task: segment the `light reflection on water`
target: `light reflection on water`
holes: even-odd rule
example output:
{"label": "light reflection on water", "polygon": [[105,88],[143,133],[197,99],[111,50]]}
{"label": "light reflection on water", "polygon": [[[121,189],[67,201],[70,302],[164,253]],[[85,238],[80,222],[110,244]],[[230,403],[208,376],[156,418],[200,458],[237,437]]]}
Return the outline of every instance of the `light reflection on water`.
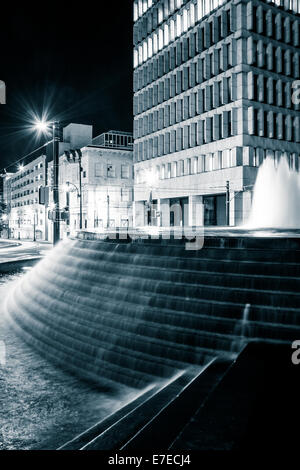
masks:
{"label": "light reflection on water", "polygon": [[101,389],[80,381],[75,377],[55,367],[39,355],[22,341],[9,326],[2,309],[3,301],[10,285],[18,280],[23,274],[25,270],[0,276],[0,343],[5,345],[5,360],[0,367],[0,450],[19,449],[54,449],[117,409],[126,401],[134,397],[135,391],[123,385],[114,390]]}

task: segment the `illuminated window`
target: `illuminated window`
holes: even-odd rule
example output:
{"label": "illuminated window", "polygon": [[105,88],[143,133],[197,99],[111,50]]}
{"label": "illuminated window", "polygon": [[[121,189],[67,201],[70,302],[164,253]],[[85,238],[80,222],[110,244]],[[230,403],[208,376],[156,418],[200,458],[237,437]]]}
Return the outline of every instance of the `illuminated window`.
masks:
{"label": "illuminated window", "polygon": [[101,163],[96,163],[95,166],[95,177],[99,177],[103,176],[103,171],[102,167],[103,168]]}
{"label": "illuminated window", "polygon": [[146,40],[143,44],[143,59],[145,62],[148,58],[148,49]]}
{"label": "illuminated window", "polygon": [[153,44],[151,36],[149,39],[148,37],[148,56],[149,58],[152,57],[153,53]]}
{"label": "illuminated window", "polygon": [[171,20],[170,25],[170,39],[171,41],[175,40],[175,24],[174,20]]}
{"label": "illuminated window", "polygon": [[202,19],[203,15],[203,0],[198,0],[197,3],[197,19],[200,20]]}
{"label": "illuminated window", "polygon": [[160,51],[163,48],[164,44],[163,30],[161,28],[158,33],[158,39],[159,37],[158,41],[159,43],[158,45]]}
{"label": "illuminated window", "polygon": [[158,49],[158,38],[156,32],[153,36],[153,50],[154,54],[157,53]]}
{"label": "illuminated window", "polygon": [[134,3],[134,21],[137,21],[138,17],[138,4],[136,0]]}
{"label": "illuminated window", "polygon": [[122,165],[121,168],[121,178],[126,179],[130,178],[129,177],[129,165]]}
{"label": "illuminated window", "polygon": [[192,3],[190,6],[189,14],[190,18],[190,25],[192,28],[195,24],[195,5]]}
{"label": "illuminated window", "polygon": [[138,0],[138,10],[139,16],[142,16],[143,12],[143,0]]}
{"label": "illuminated window", "polygon": [[182,27],[184,32],[187,31],[188,27],[188,13],[186,9],[183,12],[183,19],[182,24],[183,22]]}
{"label": "illuminated window", "polygon": [[136,68],[138,65],[138,51],[136,50],[134,50],[134,67]]}
{"label": "illuminated window", "polygon": [[158,8],[158,23],[160,24],[163,20],[163,6],[160,4]]}
{"label": "illuminated window", "polygon": [[178,14],[176,16],[176,35],[178,38],[181,34],[182,30],[181,20],[181,16],[182,15]]}
{"label": "illuminated window", "polygon": [[167,23],[164,27],[164,45],[166,46],[168,45],[170,41],[169,34],[169,26]]}

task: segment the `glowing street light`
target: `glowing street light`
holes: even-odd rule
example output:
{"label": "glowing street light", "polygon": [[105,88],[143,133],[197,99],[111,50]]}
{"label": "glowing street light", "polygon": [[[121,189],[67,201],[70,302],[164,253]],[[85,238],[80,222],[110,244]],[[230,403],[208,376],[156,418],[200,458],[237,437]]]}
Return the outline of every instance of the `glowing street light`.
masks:
{"label": "glowing street light", "polygon": [[45,133],[49,130],[49,127],[51,123],[48,122],[43,120],[37,120],[34,125],[34,128],[40,132]]}
{"label": "glowing street light", "polygon": [[58,121],[47,121],[43,119],[41,120],[36,120],[34,124],[34,129],[38,131],[38,132],[47,133],[52,126],[53,144],[53,201],[55,205],[54,211],[53,230],[53,244],[55,244],[59,241],[60,237],[60,221],[59,198],[59,135],[59,126],[60,126]]}
{"label": "glowing street light", "polygon": [[18,166],[18,170],[21,171],[23,171],[24,167],[24,165],[23,164],[19,164]]}

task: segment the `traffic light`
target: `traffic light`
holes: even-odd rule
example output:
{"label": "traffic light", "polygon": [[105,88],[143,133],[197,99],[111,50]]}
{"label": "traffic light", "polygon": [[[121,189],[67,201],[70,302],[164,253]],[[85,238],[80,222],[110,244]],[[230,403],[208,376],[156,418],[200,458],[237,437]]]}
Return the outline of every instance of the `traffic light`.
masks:
{"label": "traffic light", "polygon": [[49,201],[49,187],[45,187],[41,186],[39,189],[39,204],[42,205],[48,205]]}

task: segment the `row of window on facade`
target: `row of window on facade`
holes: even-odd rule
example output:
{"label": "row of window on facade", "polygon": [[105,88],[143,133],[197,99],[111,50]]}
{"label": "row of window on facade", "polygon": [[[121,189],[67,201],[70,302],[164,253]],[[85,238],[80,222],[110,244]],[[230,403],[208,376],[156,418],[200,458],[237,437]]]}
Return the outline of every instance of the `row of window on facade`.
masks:
{"label": "row of window on facade", "polygon": [[[147,16],[146,20],[148,23],[148,28],[150,27],[155,28],[164,21],[177,10],[181,8],[188,0],[162,0],[157,6],[152,9],[151,13]],[[194,18],[200,20],[204,16],[208,14],[213,10],[224,4],[226,0],[196,0],[190,4],[188,8],[190,10],[188,13],[190,23]],[[146,13],[149,8],[157,2],[152,0],[134,0],[134,20],[135,22]]]}
{"label": "row of window on facade", "polygon": [[[299,46],[299,32],[300,22],[296,19],[279,11],[275,12],[271,9],[265,8],[261,5],[257,5],[251,1],[247,5],[247,28],[254,32],[283,42],[287,44],[291,44],[295,46]],[[291,8],[286,8],[295,12],[300,13],[300,0],[295,0],[294,4],[290,4]]]}
{"label": "row of window on facade", "polygon": [[170,131],[139,142],[135,142],[134,155],[135,162],[154,158],[223,139],[239,134],[243,134],[243,119],[248,119],[248,134],[274,139],[300,143],[300,117],[276,113],[259,108],[248,107],[248,116],[243,115],[244,110],[235,108],[231,110],[202,119],[187,125],[178,127]]}
{"label": "row of window on facade", "polygon": [[[231,101],[232,99],[230,82],[227,83],[226,92],[226,97],[224,100],[224,92],[219,88],[220,83],[216,82],[211,86],[204,89],[199,89],[197,93],[193,93],[175,101],[138,119],[134,119],[134,132],[135,138],[140,138],[199,115],[211,110]],[[252,113],[254,117],[250,117],[249,133],[253,135],[253,122],[259,133],[257,135],[263,135],[270,138],[277,138],[299,142],[299,116],[295,115],[285,115],[281,113],[277,113],[272,110],[267,111],[261,108]],[[273,89],[273,79],[272,83],[268,80],[263,82],[259,81],[254,81],[263,85],[253,89],[253,95],[251,99],[288,108],[292,108],[292,89],[290,83],[286,85],[285,92],[283,93],[281,81],[276,83],[276,94],[272,93]],[[234,129],[227,130],[223,127],[231,122],[231,111],[226,111],[221,114],[217,114],[213,117],[208,117],[199,122],[210,122],[209,119],[214,120],[215,136],[221,138],[229,137]],[[188,146],[192,146],[193,139],[191,138]],[[299,104],[294,104],[295,109],[299,109]],[[236,108],[233,108],[232,113],[237,113]],[[264,121],[269,125],[263,126]],[[197,126],[197,122],[191,126]],[[269,131],[265,132],[268,127]]]}
{"label": "row of window on facade", "polygon": [[19,173],[15,176],[10,179],[11,183],[13,183],[21,179],[34,172],[39,170],[39,169],[43,168],[43,162],[40,162],[33,167],[23,172]]}
{"label": "row of window on facade", "polygon": [[12,194],[11,198],[12,200],[20,198],[39,191],[39,187],[35,187],[34,189],[29,189],[19,193],[16,193]]}
{"label": "row of window on facade", "polygon": [[153,112],[145,114],[143,117],[134,120],[134,132],[135,138],[139,138],[175,124],[202,114],[205,112],[231,102],[233,98],[232,87],[232,77],[224,77],[223,82],[216,82],[212,85],[201,88],[197,91],[173,101],[168,105],[161,107]]}
{"label": "row of window on facade", "polygon": [[[187,0],[162,0],[156,8],[153,7],[151,24],[159,24],[168,18],[170,14],[174,13],[175,10],[180,8],[185,4]],[[226,2],[223,0],[199,0],[201,1],[194,0],[194,5],[197,9],[198,14],[202,12],[203,17]],[[135,22],[147,12],[154,4],[158,3],[158,0],[134,0],[134,9],[133,14]],[[300,13],[300,0],[264,0],[265,3],[281,7],[288,11],[292,11],[296,13]]]}
{"label": "row of window on facade", "polygon": [[[234,64],[233,56],[236,49],[235,40],[222,46],[211,53],[207,53],[197,58],[197,60],[169,75],[152,86],[147,88],[134,96],[134,115],[138,114],[165,101],[218,75],[231,68]],[[293,53],[289,50],[283,51],[280,47],[274,48],[271,43],[264,45],[261,41],[257,42],[249,38],[250,44],[248,44],[248,59],[249,65],[265,66],[267,70],[289,77],[293,77],[297,80],[300,76],[300,54],[297,52]],[[265,77],[262,73],[260,77]],[[257,51],[252,54],[253,50]]]}
{"label": "row of window on facade", "polygon": [[[189,8],[184,9],[166,23],[143,42],[134,49],[134,68],[138,67],[164,48],[177,39],[189,29],[194,27],[196,22],[203,17],[196,19],[193,4],[191,3]],[[213,21],[205,22],[203,26],[199,27],[197,32],[199,44],[201,43],[201,50],[217,43],[220,39],[225,37],[233,30],[231,9],[222,11],[220,15],[216,16]],[[141,35],[136,28],[141,25],[136,25],[134,32],[134,41],[135,45],[141,39]],[[194,32],[183,40],[187,42],[196,39],[196,34]]]}
{"label": "row of window on facade", "polygon": [[106,147],[111,148],[128,147],[132,147],[133,145],[133,140],[132,135],[123,135],[118,133],[110,132],[109,133],[105,133],[93,139],[93,145],[97,145]]}
{"label": "row of window on facade", "polygon": [[18,184],[11,187],[11,190],[14,191],[28,185],[32,184],[41,180],[43,180],[43,175],[41,172],[40,174],[35,176],[33,179],[24,181],[23,182]]}
{"label": "row of window on facade", "polygon": [[[231,149],[226,149],[224,150],[215,152],[171,162],[155,166],[155,175],[154,180],[161,180],[197,174],[207,172],[233,167],[238,164],[235,152]],[[248,162],[249,166],[258,167],[266,157],[272,158],[276,166],[282,157],[286,158],[291,168],[297,169],[300,156],[296,153],[291,153],[279,151],[273,151],[268,149],[256,148],[244,148],[249,154]],[[141,169],[136,171],[136,184],[148,183],[147,182],[149,171],[148,169]]]}
{"label": "row of window on facade", "polygon": [[216,50],[211,54],[207,54],[203,57],[199,57],[197,61],[193,62],[170,74],[152,86],[147,88],[134,96],[134,115],[138,114],[166,101],[197,85],[202,84],[213,77],[225,71],[229,70],[232,66],[232,60],[227,58],[232,57],[230,51],[232,44],[230,43],[225,45],[222,49],[224,56],[226,50],[226,55],[223,59],[221,69],[219,66],[219,53],[221,50]]}
{"label": "row of window on facade", "polygon": [[299,78],[300,74],[299,69],[299,65],[300,57],[298,52],[294,52],[290,49],[276,46],[270,42],[265,42],[261,40],[255,41],[253,37],[249,37],[247,45],[248,55],[247,61],[249,65],[253,65],[289,77]]}
{"label": "row of window on facade", "polygon": [[35,199],[30,199],[23,201],[12,203],[12,207],[20,207],[28,205],[33,205],[38,204],[38,198],[33,198]]}
{"label": "row of window on facade", "polygon": [[[149,61],[145,65],[134,72],[134,79],[138,82],[138,86],[147,84],[167,73],[192,58],[210,48],[211,44],[216,44],[223,39],[225,39],[231,31],[228,27],[222,26],[223,22],[217,23],[217,25],[213,28],[211,23],[205,23],[208,28],[199,26],[196,31],[191,33],[163,52]],[[229,20],[223,23],[227,26]],[[221,15],[215,19],[221,18]]]}
{"label": "row of window on facade", "polygon": [[[193,2],[189,7],[184,9],[171,19],[149,37],[149,33],[152,31],[151,25],[146,28],[142,23],[138,23],[134,29],[134,45],[147,37],[145,40],[134,49],[134,69],[141,65],[181,36],[190,28],[195,26],[196,21],[200,20],[203,16],[197,19]],[[247,9],[247,25],[248,29],[258,33],[295,46],[299,46],[299,37],[300,23],[297,19],[293,20],[288,14],[284,16],[279,12],[275,15],[271,9],[266,10],[261,6],[255,7],[252,2],[248,2]],[[198,40],[202,40],[202,46],[198,52],[215,44],[220,40],[235,30],[235,6],[232,5],[230,9],[224,10],[210,21],[206,21],[197,31]],[[192,40],[195,33],[193,33],[184,40]]]}
{"label": "row of window on facade", "polygon": [[111,164],[112,163],[105,164],[99,163],[95,163],[94,172],[95,177],[102,177],[115,178],[119,176],[123,179],[127,179],[130,178],[130,166],[125,164],[121,165],[120,175],[118,175],[117,169],[117,165]]}

